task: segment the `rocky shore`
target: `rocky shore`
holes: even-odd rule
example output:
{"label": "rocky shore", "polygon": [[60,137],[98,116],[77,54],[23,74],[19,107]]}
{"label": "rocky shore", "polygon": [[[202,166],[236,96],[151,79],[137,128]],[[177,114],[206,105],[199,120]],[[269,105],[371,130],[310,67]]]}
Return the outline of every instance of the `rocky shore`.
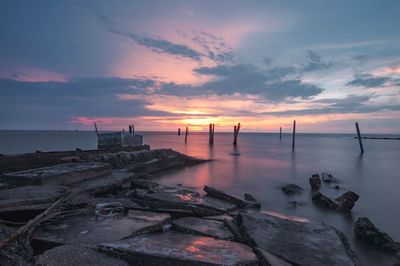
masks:
{"label": "rocky shore", "polygon": [[[361,265],[343,234],[331,226],[306,218],[285,216],[260,211],[261,205],[250,193],[240,196],[213,187],[205,186],[202,192],[178,185],[174,186],[163,186],[150,179],[152,174],[168,169],[186,167],[207,161],[187,156],[169,149],[150,150],[148,146],[109,151],[78,151],[62,153],[40,153],[0,158],[0,239],[0,265],[274,265]],[[356,233],[362,238],[391,252],[399,247],[392,239],[373,225],[370,221],[364,218],[357,222]],[[314,202],[328,208],[349,212],[359,197],[353,192],[347,192],[333,201],[316,191]],[[300,193],[304,189],[292,184],[282,189],[286,194]],[[315,175],[309,182],[317,191],[321,183]]]}

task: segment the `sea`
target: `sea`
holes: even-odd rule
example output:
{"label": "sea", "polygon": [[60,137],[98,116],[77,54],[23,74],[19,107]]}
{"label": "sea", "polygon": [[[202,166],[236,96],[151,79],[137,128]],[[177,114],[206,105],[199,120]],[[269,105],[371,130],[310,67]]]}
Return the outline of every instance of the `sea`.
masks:
{"label": "sea", "polygon": [[[263,211],[282,213],[286,215],[311,218],[335,227],[346,235],[353,249],[359,257],[363,265],[393,265],[393,257],[369,247],[354,237],[353,225],[358,217],[368,217],[377,227],[386,232],[396,240],[400,242],[400,140],[363,139],[365,154],[360,154],[359,144],[354,134],[296,134],[295,149],[292,151],[292,134],[284,134],[279,139],[279,134],[265,133],[239,133],[237,146],[233,146],[233,133],[215,133],[213,147],[208,144],[208,133],[191,132],[186,143],[183,135],[179,136],[174,132],[138,132],[144,136],[144,142],[153,148],[171,148],[188,155],[212,160],[213,161],[182,169],[166,171],[155,176],[156,181],[165,185],[181,184],[201,191],[206,184],[239,195],[250,193],[261,202]],[[0,154],[15,154],[39,151],[52,151],[82,149],[96,149],[97,137],[94,132],[82,131],[15,131],[0,131]],[[349,190],[356,192],[360,197],[351,213],[343,213],[319,208],[312,203],[312,195],[308,179],[312,174],[331,173],[337,182],[330,184],[322,184],[320,192],[334,199]],[[282,186],[290,183],[297,184],[303,188],[303,193],[289,196],[281,191]],[[364,134],[368,136],[397,137],[399,135],[380,135]],[[337,184],[341,189],[334,189]]]}

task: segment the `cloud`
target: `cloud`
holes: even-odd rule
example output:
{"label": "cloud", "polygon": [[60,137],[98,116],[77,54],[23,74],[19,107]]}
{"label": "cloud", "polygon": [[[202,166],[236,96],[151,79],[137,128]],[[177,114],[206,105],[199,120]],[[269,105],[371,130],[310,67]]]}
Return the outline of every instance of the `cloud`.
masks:
{"label": "cloud", "polygon": [[362,75],[357,78],[353,80],[352,80],[346,84],[347,86],[360,87],[372,88],[379,87],[383,86],[386,83],[392,80],[390,77],[377,77],[367,74],[369,75]]}
{"label": "cloud", "polygon": [[288,75],[296,72],[296,68],[292,67],[278,67],[267,70],[260,69],[251,65],[240,64],[231,66],[223,65],[219,65],[215,67],[201,67],[194,69],[194,72],[204,75],[210,75],[217,76],[218,79],[206,83],[202,85],[199,91],[204,91],[213,92],[219,95],[228,94],[228,95],[237,93],[244,94],[259,95],[271,101],[281,101],[288,98],[294,98],[298,97],[304,99],[320,94],[324,90],[310,83],[305,83],[298,79],[285,79]]}
{"label": "cloud", "polygon": [[308,50],[307,53],[306,58],[307,56],[307,61],[302,70],[304,72],[308,72],[322,70],[331,68],[336,65],[335,64],[334,62],[326,62],[322,61],[321,56],[314,52],[310,50]]}
{"label": "cloud", "polygon": [[165,53],[176,56],[180,56],[185,58],[189,58],[197,61],[201,59],[202,54],[197,51],[186,45],[180,44],[176,44],[166,40],[159,38],[154,38],[134,33],[124,33],[115,29],[109,29],[108,31],[113,34],[129,38],[139,44],[143,46],[147,47],[153,51],[161,53]]}

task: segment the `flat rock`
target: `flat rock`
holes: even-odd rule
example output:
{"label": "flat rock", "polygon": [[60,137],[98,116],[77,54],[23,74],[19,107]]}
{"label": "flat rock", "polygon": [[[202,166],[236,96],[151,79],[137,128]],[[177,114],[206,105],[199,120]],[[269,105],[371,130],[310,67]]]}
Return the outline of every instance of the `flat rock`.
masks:
{"label": "flat rock", "polygon": [[232,241],[234,240],[234,236],[229,229],[225,227],[224,222],[193,217],[184,217],[186,218],[175,219],[172,223],[174,229],[178,231],[195,234],[213,237],[217,239],[227,240]]}
{"label": "flat rock", "polygon": [[248,193],[246,193],[244,194],[244,198],[246,201],[253,202],[257,202],[257,201],[254,196]]}
{"label": "flat rock", "polygon": [[258,258],[259,260],[259,266],[292,266],[294,265],[276,256],[265,250],[258,248],[253,248],[254,252]]}
{"label": "flat rock", "polygon": [[204,191],[211,197],[217,198],[225,201],[230,202],[238,206],[243,208],[248,207],[260,208],[261,206],[259,203],[248,201],[241,198],[232,194],[222,191],[212,187],[206,186],[204,186]]}
{"label": "flat rock", "polygon": [[355,233],[358,238],[375,247],[381,249],[386,250],[392,252],[400,252],[400,244],[395,242],[387,233],[383,232],[379,229],[366,217],[359,217],[354,225],[354,229]]}
{"label": "flat rock", "polygon": [[3,190],[0,190],[0,212],[2,219],[15,221],[19,220],[22,221],[29,220],[33,216],[52,205],[52,204],[66,192],[66,188],[61,186],[49,186],[27,186]]}
{"label": "flat rock", "polygon": [[128,263],[122,260],[108,256],[102,253],[94,251],[90,249],[81,246],[75,245],[63,245],[54,248],[43,253],[36,258],[36,266],[101,266],[106,266],[110,265],[121,266],[128,266]]}
{"label": "flat rock", "polygon": [[165,233],[144,235],[112,243],[103,243],[98,246],[100,251],[119,256],[132,265],[174,265],[178,266],[187,265],[258,265],[257,258],[251,249],[245,245],[233,242],[215,239],[210,237],[198,236],[170,231]]}
{"label": "flat rock", "polygon": [[281,189],[284,193],[290,195],[301,192],[303,189],[299,186],[295,184],[288,184],[284,186]]}
{"label": "flat rock", "polygon": [[170,187],[158,186],[151,189],[151,191],[137,189],[136,197],[141,200],[152,209],[164,208],[171,209],[179,209],[191,211],[194,216],[210,216],[223,214],[231,210],[236,209],[236,205],[225,201],[206,196],[202,196],[197,192],[193,190],[179,186],[175,187]]}
{"label": "flat rock", "polygon": [[62,164],[49,167],[40,168],[4,174],[0,177],[0,182],[6,183],[11,187],[15,187],[33,185],[57,185],[66,186],[84,181],[90,179],[102,176],[110,175],[112,171],[110,164],[96,163],[71,163],[69,164]]}
{"label": "flat rock", "polygon": [[234,219],[233,217],[227,214],[221,214],[223,215],[209,216],[205,216],[202,218],[207,219],[219,221],[222,221],[229,220],[229,221]]}
{"label": "flat rock", "polygon": [[129,211],[129,215],[106,217],[98,216],[91,211],[87,211],[76,215],[70,216],[63,218],[59,224],[44,224],[35,232],[34,239],[40,241],[48,242],[56,244],[68,244],[77,245],[81,244],[88,245],[94,245],[102,242],[115,241],[138,234],[161,231],[164,224],[170,221],[170,215],[143,211]]}
{"label": "flat rock", "polygon": [[343,235],[333,227],[328,226],[316,221],[312,221],[306,218],[294,217],[289,217],[277,214],[273,214],[252,213],[254,214],[241,213],[239,217],[241,221],[241,229],[243,234],[251,245],[265,250],[293,264],[300,265],[316,266],[323,265],[358,265],[358,260],[348,245],[347,241]]}

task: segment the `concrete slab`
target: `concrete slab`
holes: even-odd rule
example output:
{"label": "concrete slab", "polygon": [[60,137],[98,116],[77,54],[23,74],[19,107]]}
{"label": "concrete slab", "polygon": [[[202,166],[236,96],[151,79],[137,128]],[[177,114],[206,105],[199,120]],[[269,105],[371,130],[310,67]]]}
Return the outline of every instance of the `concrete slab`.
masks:
{"label": "concrete slab", "polygon": [[69,164],[64,164],[41,168],[3,174],[0,178],[0,182],[6,183],[11,187],[15,187],[33,185],[57,185],[68,186],[80,182],[94,178],[109,175],[112,173],[111,165],[100,163],[73,163]]}
{"label": "concrete slab", "polygon": [[38,241],[50,242],[56,244],[74,244],[95,245],[102,242],[115,241],[135,235],[151,232],[161,231],[164,224],[170,222],[170,216],[165,214],[141,211],[129,211],[128,215],[121,216],[105,217],[98,216],[91,211],[87,211],[78,215],[65,217],[57,224],[44,224],[35,232],[34,239]]}
{"label": "concrete slab", "polygon": [[184,217],[186,218],[175,219],[172,223],[174,229],[178,231],[195,234],[213,237],[217,239],[227,240],[230,241],[234,241],[235,237],[234,236],[229,229],[225,227],[224,222],[193,217]]}
{"label": "concrete slab", "polygon": [[250,247],[238,243],[215,239],[210,237],[198,236],[170,231],[170,232],[156,234],[144,235],[116,242],[106,243],[99,244],[99,249],[104,252],[119,256],[132,265],[173,265],[177,266],[188,265],[257,265],[257,258]]}

